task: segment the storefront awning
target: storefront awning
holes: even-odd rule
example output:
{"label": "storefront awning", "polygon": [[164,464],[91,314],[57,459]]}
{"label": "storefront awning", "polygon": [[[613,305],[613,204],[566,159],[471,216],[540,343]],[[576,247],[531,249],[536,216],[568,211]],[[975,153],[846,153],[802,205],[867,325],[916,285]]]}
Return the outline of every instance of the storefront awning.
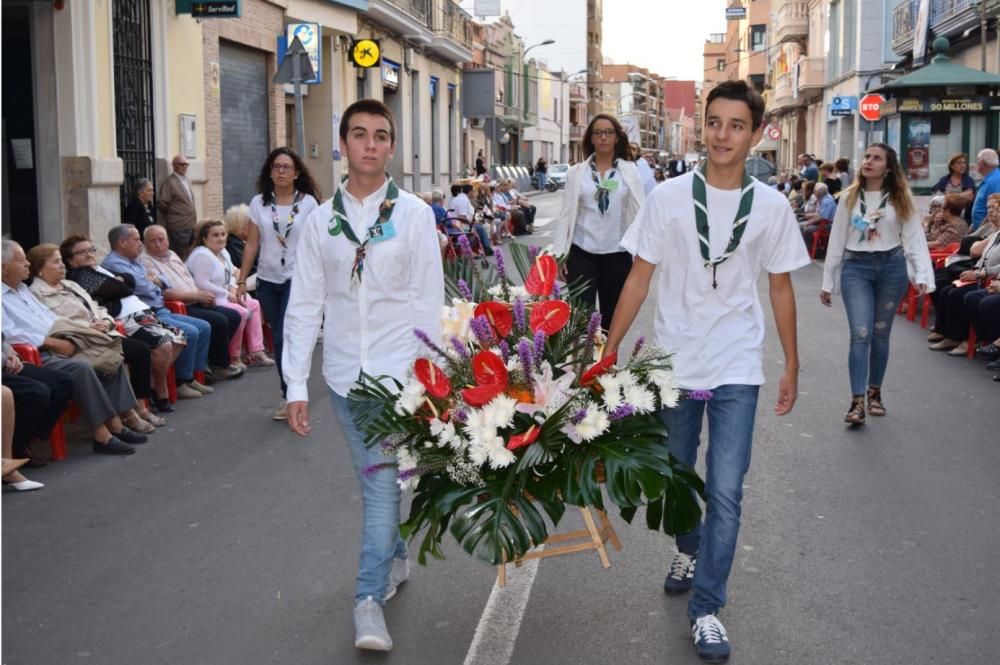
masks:
{"label": "storefront awning", "polygon": [[777,152],[779,149],[779,141],[764,137],[757,145],[752,148],[752,152]]}
{"label": "storefront awning", "polygon": [[895,91],[911,88],[957,86],[1000,86],[1000,75],[985,72],[951,62],[946,52],[950,45],[946,38],[940,37],[934,41],[934,48],[937,54],[932,58],[931,63],[907,75],[893,81],[881,87],[877,91]]}

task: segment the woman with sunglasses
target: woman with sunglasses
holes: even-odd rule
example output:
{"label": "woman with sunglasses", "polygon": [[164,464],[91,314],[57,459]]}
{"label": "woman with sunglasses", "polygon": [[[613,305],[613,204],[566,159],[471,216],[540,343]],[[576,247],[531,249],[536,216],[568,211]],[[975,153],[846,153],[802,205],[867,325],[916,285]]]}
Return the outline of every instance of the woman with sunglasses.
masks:
{"label": "woman with sunglasses", "polygon": [[250,203],[249,218],[236,297],[242,302],[246,297],[246,280],[254,271],[255,259],[257,280],[256,296],[265,321],[270,325],[274,349],[274,357],[281,387],[281,400],[272,418],[276,420],[287,420],[286,384],[282,374],[283,327],[294,268],[297,243],[301,233],[300,228],[312,211],[318,208],[319,191],[305,164],[295,151],[285,146],[272,151],[262,166],[257,183],[258,193]]}
{"label": "woman with sunglasses", "polygon": [[567,283],[583,279],[588,285],[581,297],[591,307],[598,302],[604,330],[608,329],[622,289],[632,265],[632,256],[619,244],[625,231],[635,218],[646,194],[637,166],[631,159],[628,137],[616,117],[603,113],[595,116],[585,130],[582,143],[587,159],[568,170],[561,212],[556,222],[552,253],[566,257],[562,270]]}

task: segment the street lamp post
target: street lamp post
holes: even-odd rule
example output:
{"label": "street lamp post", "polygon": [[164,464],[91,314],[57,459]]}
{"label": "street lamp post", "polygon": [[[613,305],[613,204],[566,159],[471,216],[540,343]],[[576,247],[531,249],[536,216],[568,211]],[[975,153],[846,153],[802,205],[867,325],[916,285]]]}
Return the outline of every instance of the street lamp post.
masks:
{"label": "street lamp post", "polygon": [[[571,107],[567,105],[569,96],[569,92],[568,88],[564,89],[563,86],[568,86],[572,78],[581,74],[587,73],[588,69],[581,69],[575,73],[562,77],[560,83],[560,96],[562,100],[563,110],[567,110]],[[560,112],[558,121],[560,140],[560,163],[568,162],[569,152],[568,140],[564,141],[563,134],[563,113]],[[569,113],[567,112],[567,122],[569,122]]]}
{"label": "street lamp post", "polygon": [[526,106],[523,102],[522,98],[525,92],[524,77],[525,57],[530,50],[536,47],[550,45],[555,43],[555,39],[548,39],[539,43],[525,48],[521,55],[521,65],[518,80],[520,84],[520,89],[517,96],[518,104],[516,108],[517,114],[517,144],[514,153],[514,165],[518,164],[523,139],[521,133],[521,125],[522,109],[526,110]]}

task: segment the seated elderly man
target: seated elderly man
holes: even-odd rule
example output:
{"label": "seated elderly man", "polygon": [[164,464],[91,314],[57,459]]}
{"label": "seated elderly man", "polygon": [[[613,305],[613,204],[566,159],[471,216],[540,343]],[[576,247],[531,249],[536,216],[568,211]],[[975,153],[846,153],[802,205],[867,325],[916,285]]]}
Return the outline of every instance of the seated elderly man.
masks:
{"label": "seated elderly man", "polygon": [[[177,383],[177,396],[187,399],[196,398],[214,391],[194,379],[194,371],[208,371],[208,355],[210,343],[211,326],[207,322],[193,317],[173,314],[164,305],[163,288],[170,288],[170,284],[148,271],[138,259],[144,250],[137,229],[128,223],[111,227],[108,236],[111,251],[101,264],[104,269],[116,274],[133,276],[135,282],[134,293],[139,299],[153,310],[161,321],[182,330],[187,338],[187,345],[177,358],[174,365]],[[215,379],[206,374],[210,382]]]}
{"label": "seated elderly man", "polygon": [[136,400],[129,383],[124,364],[119,364],[116,373],[98,375],[90,361],[78,353],[79,349],[74,341],[56,336],[53,327],[62,320],[37,299],[24,282],[29,276],[29,265],[24,252],[18,243],[4,238],[2,245],[2,331],[4,341],[12,344],[23,343],[35,346],[40,352],[43,366],[71,374],[73,382],[73,399],[92,429],[93,435],[92,447],[95,453],[126,455],[134,453],[133,444],[146,443],[147,437],[124,426],[118,415],[136,406]]}
{"label": "seated elderly man", "polygon": [[831,225],[837,208],[836,199],[829,193],[829,189],[826,183],[820,182],[815,184],[813,194],[816,200],[816,205],[814,210],[806,215],[800,223],[803,236],[807,248],[811,248],[813,243],[813,237],[816,231],[823,227]]}
{"label": "seated elderly man", "polygon": [[243,370],[231,365],[229,361],[228,344],[233,334],[240,328],[241,316],[235,309],[216,306],[214,293],[198,288],[186,265],[170,247],[166,228],[157,224],[146,228],[143,241],[145,253],[139,258],[148,271],[157,276],[163,286],[162,294],[165,299],[185,302],[188,316],[207,322],[211,326],[210,343],[208,359],[210,370],[216,379],[234,379],[243,375]]}
{"label": "seated elderly man", "polygon": [[515,207],[521,211],[524,215],[528,233],[534,232],[534,223],[536,211],[536,207],[516,189],[515,181],[511,178],[506,178],[503,183],[501,191],[502,195],[509,201],[508,205]]}

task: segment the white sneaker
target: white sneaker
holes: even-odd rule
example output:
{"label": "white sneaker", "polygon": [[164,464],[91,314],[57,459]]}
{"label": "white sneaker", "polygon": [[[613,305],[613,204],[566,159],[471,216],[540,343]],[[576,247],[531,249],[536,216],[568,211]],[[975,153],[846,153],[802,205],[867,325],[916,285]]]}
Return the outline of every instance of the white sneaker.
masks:
{"label": "white sneaker", "polygon": [[399,586],[403,584],[408,578],[410,569],[408,559],[402,559],[394,558],[385,595],[383,600],[388,601],[396,595]]}
{"label": "white sneaker", "polygon": [[364,599],[357,602],[354,609],[354,618],[356,635],[355,648],[362,649],[384,651],[389,651],[392,647],[392,641],[386,629],[382,608],[371,595]]}
{"label": "white sneaker", "polygon": [[279,404],[272,417],[273,420],[278,421],[283,421],[288,419],[287,405],[287,401],[283,398],[279,403]]}

